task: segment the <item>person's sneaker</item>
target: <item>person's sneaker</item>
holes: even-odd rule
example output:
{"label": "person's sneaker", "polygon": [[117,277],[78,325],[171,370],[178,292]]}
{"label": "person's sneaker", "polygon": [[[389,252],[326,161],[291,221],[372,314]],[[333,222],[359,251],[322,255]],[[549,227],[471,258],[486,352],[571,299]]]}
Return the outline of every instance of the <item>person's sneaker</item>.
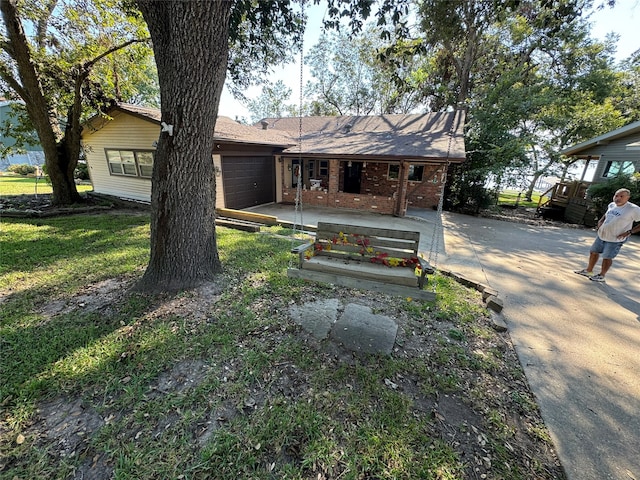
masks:
{"label": "person's sneaker", "polygon": [[605,277],[600,274],[597,274],[590,277],[589,276],[590,280],[597,282],[601,282],[601,283],[605,282]]}
{"label": "person's sneaker", "polygon": [[588,278],[592,278],[594,276],[593,272],[588,271],[585,269],[581,269],[583,270],[578,270],[574,272],[574,273],[588,277]]}

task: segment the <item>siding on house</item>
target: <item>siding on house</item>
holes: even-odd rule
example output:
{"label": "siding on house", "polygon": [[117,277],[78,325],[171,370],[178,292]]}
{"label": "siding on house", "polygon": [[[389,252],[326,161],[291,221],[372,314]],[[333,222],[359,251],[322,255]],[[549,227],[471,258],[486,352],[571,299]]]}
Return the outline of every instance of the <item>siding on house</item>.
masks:
{"label": "siding on house", "polygon": [[146,178],[112,175],[109,170],[105,149],[138,150],[156,150],[152,143],[158,140],[160,132],[160,127],[148,121],[119,112],[114,112],[113,117],[116,121],[104,119],[93,125],[94,129],[89,128],[83,136],[82,144],[85,151],[91,180],[95,192],[140,201],[149,202],[151,197],[151,180]]}
{"label": "siding on house", "polygon": [[640,133],[620,139],[613,140],[610,144],[596,146],[589,150],[590,155],[601,157],[593,177],[595,182],[606,180],[603,176],[606,166],[609,161],[629,161],[634,162],[636,172],[640,171],[640,149],[628,148],[629,144],[640,142]]}
{"label": "siding on house", "polygon": [[608,162],[633,162],[636,173],[640,171],[640,120],[625,126],[565,149],[560,152],[561,154],[579,159],[588,160],[590,159],[598,162],[594,175],[593,182],[603,182],[608,178],[603,176],[607,168]]}

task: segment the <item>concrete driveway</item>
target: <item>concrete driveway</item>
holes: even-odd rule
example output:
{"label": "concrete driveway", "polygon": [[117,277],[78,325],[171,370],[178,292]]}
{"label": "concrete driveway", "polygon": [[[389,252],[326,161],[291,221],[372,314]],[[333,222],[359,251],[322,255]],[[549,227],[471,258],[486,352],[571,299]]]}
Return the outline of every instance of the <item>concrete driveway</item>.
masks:
{"label": "concrete driveway", "polygon": [[445,212],[443,216],[444,234],[443,266],[487,283],[498,291],[504,302],[503,316],[532,390],[535,394],[568,477],[573,480],[640,479],[640,240],[636,235],[623,248],[608,275],[606,284],[595,283],[572,272],[586,266],[588,251],[595,234],[592,230],[548,227],[536,227]]}
{"label": "concrete driveway", "polygon": [[[608,274],[606,284],[595,283],[572,272],[586,266],[588,251],[595,234],[592,230],[555,227],[538,227],[444,212],[440,228],[436,211],[410,210],[407,217],[400,218],[332,209],[306,208],[302,216],[305,224],[314,224],[321,220],[367,225],[372,224],[421,231],[421,246],[425,257],[437,258],[438,267],[459,273],[495,288],[504,303],[503,317],[564,468],[570,480],[640,480],[640,239],[636,235],[625,245]],[[280,220],[301,221],[291,206],[275,205],[260,207],[254,211],[277,216]]]}

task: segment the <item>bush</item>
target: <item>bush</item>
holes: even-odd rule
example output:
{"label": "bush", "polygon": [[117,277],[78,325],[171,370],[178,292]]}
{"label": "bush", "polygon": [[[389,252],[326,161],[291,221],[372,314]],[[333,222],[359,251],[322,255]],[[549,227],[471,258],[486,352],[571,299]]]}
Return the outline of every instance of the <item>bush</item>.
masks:
{"label": "bush", "polygon": [[30,174],[34,174],[36,172],[36,168],[37,167],[26,164],[14,164],[16,165],[11,165],[8,167],[8,171],[24,176],[26,176]]}
{"label": "bush", "polygon": [[78,164],[75,170],[74,175],[75,178],[81,180],[89,180],[88,166],[87,163],[78,163]]}
{"label": "bush", "polygon": [[592,184],[587,191],[587,195],[591,200],[593,209],[596,213],[597,218],[600,218],[606,211],[608,204],[611,202],[616,191],[622,188],[628,188],[631,192],[631,200],[635,203],[640,203],[640,173],[635,173],[629,176],[625,175],[617,176],[605,182]]}

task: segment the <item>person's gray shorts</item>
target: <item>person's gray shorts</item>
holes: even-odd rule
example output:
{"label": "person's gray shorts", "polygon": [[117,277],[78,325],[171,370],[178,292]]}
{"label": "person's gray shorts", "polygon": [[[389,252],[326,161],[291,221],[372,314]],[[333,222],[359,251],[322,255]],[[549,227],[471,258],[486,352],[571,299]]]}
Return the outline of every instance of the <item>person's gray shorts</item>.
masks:
{"label": "person's gray shorts", "polygon": [[597,236],[591,247],[590,252],[601,254],[603,258],[608,259],[612,259],[616,257],[620,250],[624,242],[608,242],[602,240]]}

